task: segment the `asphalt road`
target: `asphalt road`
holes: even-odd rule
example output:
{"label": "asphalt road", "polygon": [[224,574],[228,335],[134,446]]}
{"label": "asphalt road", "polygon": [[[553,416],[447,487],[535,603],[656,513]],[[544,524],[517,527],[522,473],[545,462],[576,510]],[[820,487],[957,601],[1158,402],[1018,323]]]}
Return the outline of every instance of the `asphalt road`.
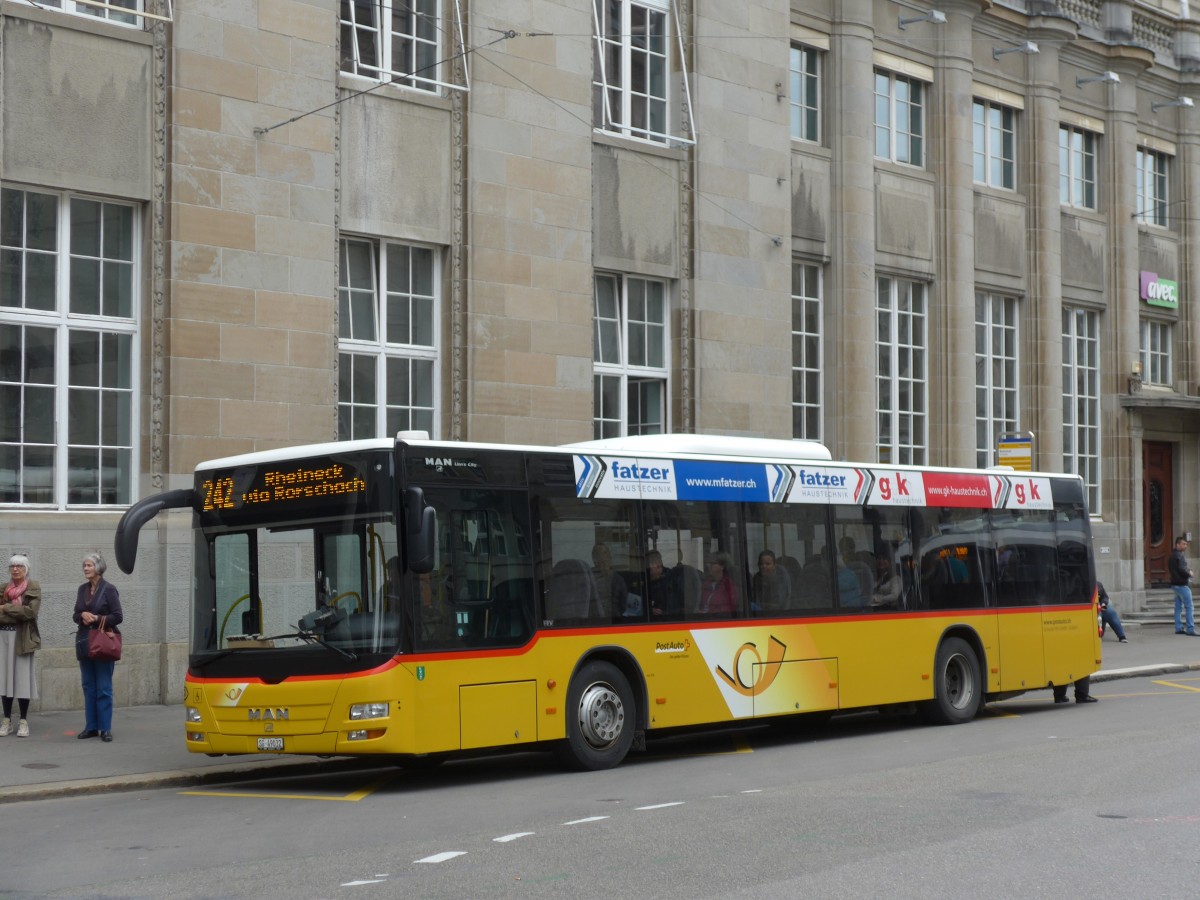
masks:
{"label": "asphalt road", "polygon": [[1200,735],[1200,672],[1097,683],[1098,704],[1054,706],[1045,692],[990,707],[990,713],[966,727],[936,727],[870,715],[840,719],[811,731],[723,733],[661,742],[616,770],[582,774],[559,773],[544,753],[455,762],[429,772],[377,769],[269,781],[76,797],[6,805],[0,888],[7,897],[355,898],[830,897],[1180,897],[1195,894],[1195,839],[1200,828],[1200,791],[1190,770]]}

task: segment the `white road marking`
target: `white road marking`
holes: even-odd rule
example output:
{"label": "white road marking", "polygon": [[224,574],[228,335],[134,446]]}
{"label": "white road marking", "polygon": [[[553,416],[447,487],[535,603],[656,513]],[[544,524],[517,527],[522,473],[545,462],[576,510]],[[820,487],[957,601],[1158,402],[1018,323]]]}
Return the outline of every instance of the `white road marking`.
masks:
{"label": "white road marking", "polygon": [[342,884],[343,887],[350,886],[357,886],[381,883],[386,879],[378,878],[377,879],[363,880],[358,880],[345,883]]}
{"label": "white road marking", "polygon": [[466,854],[466,851],[448,851],[436,854],[420,859],[414,861],[414,863],[440,863],[454,858]]}
{"label": "white road marking", "polygon": [[574,825],[587,823],[604,820],[609,818],[609,816],[593,816],[575,820],[574,820],[563,823],[565,825]]}
{"label": "white road marking", "polygon": [[508,842],[527,836],[531,836],[535,834],[534,832],[519,832],[493,838],[493,842],[502,842],[500,843]]}
{"label": "white road marking", "polygon": [[684,805],[684,801],[676,801],[674,802],[669,802],[653,805],[638,807],[634,809],[637,811],[642,811],[653,810],[682,805]]}
{"label": "white road marking", "polygon": [[739,793],[745,794],[749,794],[762,792],[762,789],[752,789],[748,790],[744,790]]}

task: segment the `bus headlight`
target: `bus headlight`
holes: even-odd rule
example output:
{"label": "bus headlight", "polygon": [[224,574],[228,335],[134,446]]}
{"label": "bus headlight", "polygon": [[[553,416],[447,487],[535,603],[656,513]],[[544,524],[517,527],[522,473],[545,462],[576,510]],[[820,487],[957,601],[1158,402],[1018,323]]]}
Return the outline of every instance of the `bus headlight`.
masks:
{"label": "bus headlight", "polygon": [[194,707],[188,706],[186,709],[186,723],[198,723],[202,722],[202,716],[200,710]]}
{"label": "bus headlight", "polygon": [[187,741],[200,742],[205,740],[205,734],[202,732],[187,731]]}
{"label": "bus headlight", "polygon": [[350,707],[349,718],[352,720],[381,719],[389,717],[389,704],[384,702],[373,702],[371,703],[355,704]]}
{"label": "bus headlight", "polygon": [[347,733],[347,740],[352,741],[372,740],[382,737],[385,733],[386,729],[372,729],[370,730],[352,730]]}

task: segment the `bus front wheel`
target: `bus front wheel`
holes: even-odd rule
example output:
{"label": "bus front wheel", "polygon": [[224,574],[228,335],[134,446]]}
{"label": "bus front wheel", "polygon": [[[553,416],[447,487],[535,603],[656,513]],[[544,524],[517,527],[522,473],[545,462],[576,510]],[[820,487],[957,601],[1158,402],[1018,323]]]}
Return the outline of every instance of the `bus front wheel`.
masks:
{"label": "bus front wheel", "polygon": [[952,637],[942,642],[937,651],[933,676],[935,692],[934,699],[923,704],[922,711],[926,719],[937,724],[959,724],[967,722],[974,718],[981,704],[983,687],[978,658],[972,647],[964,639]]}
{"label": "bus front wheel", "polygon": [[636,725],[635,704],[628,680],[615,666],[604,662],[587,663],[570,682],[567,706],[566,739],[556,750],[559,760],[567,767],[580,770],[601,770],[617,766],[627,754],[633,742]]}

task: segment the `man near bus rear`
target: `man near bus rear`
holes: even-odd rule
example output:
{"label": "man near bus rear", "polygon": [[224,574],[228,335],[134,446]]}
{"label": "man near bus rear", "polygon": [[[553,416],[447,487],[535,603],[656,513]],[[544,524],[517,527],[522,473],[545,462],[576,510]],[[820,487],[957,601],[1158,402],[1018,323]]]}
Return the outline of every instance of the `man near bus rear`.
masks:
{"label": "man near bus rear", "polygon": [[[1189,584],[1193,573],[1186,560],[1185,553],[1188,546],[1188,540],[1182,535],[1176,538],[1175,547],[1168,561],[1168,570],[1175,601],[1174,607],[1175,633],[1195,636],[1193,599]],[[1186,632],[1183,628],[1186,619]]]}

